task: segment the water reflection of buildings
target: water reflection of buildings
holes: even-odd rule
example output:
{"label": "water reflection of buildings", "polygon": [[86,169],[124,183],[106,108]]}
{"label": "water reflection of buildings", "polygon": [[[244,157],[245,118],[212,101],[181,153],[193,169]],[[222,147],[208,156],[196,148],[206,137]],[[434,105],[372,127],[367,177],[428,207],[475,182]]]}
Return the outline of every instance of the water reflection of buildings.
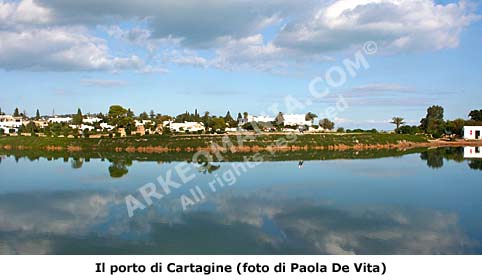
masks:
{"label": "water reflection of buildings", "polygon": [[473,158],[482,159],[482,147],[465,147],[464,150],[464,158]]}

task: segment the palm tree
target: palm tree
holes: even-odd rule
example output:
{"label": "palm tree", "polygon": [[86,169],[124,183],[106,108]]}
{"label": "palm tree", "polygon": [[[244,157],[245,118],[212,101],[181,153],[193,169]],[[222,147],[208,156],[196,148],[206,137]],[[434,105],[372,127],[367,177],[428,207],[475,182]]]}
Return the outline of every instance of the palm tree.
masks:
{"label": "palm tree", "polygon": [[315,120],[318,116],[316,114],[309,112],[305,115],[305,120],[307,121],[311,121],[313,125],[314,122],[314,118]]}
{"label": "palm tree", "polygon": [[398,130],[399,129],[401,125],[405,124],[404,119],[405,118],[397,117],[393,117],[391,122],[389,123],[394,124],[396,125],[396,129],[394,130]]}

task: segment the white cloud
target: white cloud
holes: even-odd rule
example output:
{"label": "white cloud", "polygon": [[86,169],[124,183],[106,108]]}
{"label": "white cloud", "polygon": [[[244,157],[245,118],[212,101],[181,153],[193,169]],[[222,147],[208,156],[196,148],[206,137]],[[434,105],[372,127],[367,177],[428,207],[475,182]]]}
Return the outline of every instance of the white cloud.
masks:
{"label": "white cloud", "polygon": [[[264,1],[252,0],[207,0],[203,1],[193,0],[165,0],[161,1],[141,0],[136,1],[124,0],[111,1],[87,0],[82,1],[72,0],[40,0],[42,4],[54,10],[57,16],[57,21],[68,24],[77,23],[96,25],[121,19],[134,20],[141,20],[148,23],[153,38],[163,38],[167,37],[182,38],[183,46],[194,48],[211,48],[219,37],[228,36],[239,38],[251,35],[259,31],[263,28],[277,22],[289,14],[304,7],[297,2],[286,0],[268,0]],[[305,4],[314,0],[304,0]]]}
{"label": "white cloud", "polygon": [[228,70],[243,69],[255,69],[261,71],[266,71],[283,74],[295,63],[316,62],[320,62],[333,61],[328,57],[317,54],[306,55],[305,53],[286,48],[279,47],[272,42],[267,40],[260,34],[250,36],[239,39],[235,39],[230,37],[219,38],[224,41],[218,44],[224,45],[215,50],[215,57],[209,62],[211,66],[222,69]]}
{"label": "white cloud", "polygon": [[[281,243],[286,240],[296,240],[297,245],[314,254],[371,254],[375,253],[394,254],[455,254],[466,253],[479,244],[474,240],[469,238],[462,230],[456,214],[418,209],[399,209],[383,207],[372,207],[368,209],[361,207],[354,209],[336,209],[319,202],[313,203],[301,198],[294,200],[283,197],[283,192],[264,192],[257,190],[256,196],[250,196],[249,200],[234,196],[227,198],[216,198],[212,201],[217,205],[218,212],[224,215],[223,221],[228,224],[248,224],[260,229],[267,219],[272,220],[283,234]],[[285,187],[284,192],[291,191]],[[298,191],[303,187],[297,186]],[[272,239],[276,243],[280,240]]]}
{"label": "white cloud", "polygon": [[178,38],[174,38],[170,36],[163,38],[153,38],[150,30],[143,28],[135,27],[131,29],[124,29],[116,25],[106,27],[106,32],[112,37],[114,38],[130,44],[146,48],[149,52],[149,53],[153,54],[162,47],[180,47],[182,39]]}
{"label": "white cloud", "polygon": [[56,25],[53,11],[31,0],[23,0],[17,3],[0,1],[0,68],[8,70],[53,71],[70,71],[77,70],[81,71],[102,70],[110,71],[129,70],[135,70],[141,72],[157,72],[166,70],[145,63],[140,57],[135,54],[123,56],[112,55],[105,39],[92,35],[87,27],[82,25]]}
{"label": "white cloud", "polygon": [[435,4],[433,0],[341,0],[327,5],[322,3],[314,10],[310,17],[296,20],[287,24],[279,34],[275,41],[278,46],[316,53],[327,51],[342,50],[361,45],[366,41],[374,41],[378,43],[380,49],[386,52],[437,50],[457,47],[459,43],[459,37],[462,30],[480,17],[471,13],[464,1],[444,5],[440,4]]}
{"label": "white cloud", "polygon": [[369,84],[358,86],[353,88],[352,91],[359,92],[385,92],[389,91],[394,92],[413,92],[417,91],[413,88],[394,83],[371,83],[373,84]]}
{"label": "white cloud", "polygon": [[23,0],[17,5],[16,11],[13,15],[13,19],[18,22],[29,23],[47,23],[52,20],[52,16],[51,11],[39,5],[32,0]]}
{"label": "white cloud", "polygon": [[20,230],[25,232],[29,232],[62,234],[83,233],[88,231],[89,227],[105,218],[108,214],[108,206],[118,202],[111,196],[105,196],[100,194],[88,193],[83,193],[74,195],[70,194],[66,194],[60,197],[51,196],[49,201],[45,201],[34,198],[29,195],[20,195],[29,198],[30,203],[35,206],[29,211],[24,211],[11,201],[17,196],[15,195],[2,197],[0,212],[0,229],[7,232]]}
{"label": "white cloud", "polygon": [[3,40],[0,44],[0,67],[9,70],[45,70],[58,71],[81,70],[102,70],[115,71],[128,69],[143,70],[145,66],[144,62],[137,56],[133,55],[125,57],[111,56],[105,40],[90,35],[86,29],[77,27],[53,27],[51,28],[37,28],[18,30],[12,30],[0,31],[0,36]]}
{"label": "white cloud", "polygon": [[0,0],[0,29],[9,26],[15,26],[15,24],[42,24],[50,22],[53,18],[52,12],[48,9],[39,5],[32,0],[23,0],[17,3],[7,2]]}
{"label": "white cloud", "polygon": [[170,71],[166,68],[155,66],[150,65],[146,65],[142,67],[141,70],[137,71],[140,73],[146,74],[155,73],[164,74],[169,72]]}
{"label": "white cloud", "polygon": [[[108,0],[23,0],[19,2],[0,0],[0,68],[11,70],[106,70],[114,71],[132,69],[142,72],[166,72],[165,68],[158,68],[155,62],[162,61],[174,64],[216,68],[228,70],[243,68],[277,72],[305,64],[329,60],[327,54],[357,47],[369,40],[377,41],[381,53],[394,53],[418,51],[430,51],[457,47],[460,41],[460,33],[473,22],[480,18],[465,1],[447,4],[437,4],[432,0],[346,0],[330,1],[302,0],[298,1],[280,0],[257,1],[253,0],[209,0],[200,2],[196,0],[177,1],[173,0],[156,1],[146,0],[133,1],[123,0],[114,1]],[[127,43],[120,45],[123,56],[116,56],[109,47],[110,43],[91,32],[98,25],[113,38]],[[127,22],[139,27],[124,29],[119,26]],[[196,53],[202,50],[210,53],[202,56]]]}
{"label": "white cloud", "polygon": [[195,52],[190,50],[185,49],[183,50],[177,50],[165,51],[163,54],[163,61],[167,63],[173,63],[179,65],[186,65],[198,67],[206,67],[210,64],[209,63],[207,59],[200,56]]}
{"label": "white cloud", "polygon": [[213,61],[213,66],[224,69],[240,67],[252,67],[261,70],[269,70],[276,67],[286,67],[287,65],[281,56],[286,53],[284,50],[277,47],[271,43],[265,43],[262,35],[258,34],[240,39],[225,38],[224,46],[216,50],[216,57]]}
{"label": "white cloud", "polygon": [[82,79],[81,82],[83,85],[88,86],[95,86],[104,88],[121,87],[128,85],[128,82],[123,80],[100,79],[99,79]]}

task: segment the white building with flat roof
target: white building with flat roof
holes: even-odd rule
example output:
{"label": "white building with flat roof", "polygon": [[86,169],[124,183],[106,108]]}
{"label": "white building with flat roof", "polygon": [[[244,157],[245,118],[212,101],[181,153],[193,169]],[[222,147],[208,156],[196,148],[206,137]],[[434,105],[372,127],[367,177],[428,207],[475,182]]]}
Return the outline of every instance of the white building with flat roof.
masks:
{"label": "white building with flat roof", "polygon": [[52,117],[48,119],[49,123],[70,123],[72,120],[72,118],[68,117]]}
{"label": "white building with flat roof", "polygon": [[464,139],[469,140],[482,140],[482,134],[481,136],[482,130],[482,126],[464,126],[463,130],[464,134]]}
{"label": "white building with flat roof", "polygon": [[273,117],[261,115],[260,116],[256,116],[248,115],[247,119],[249,123],[252,122],[258,122],[267,123],[275,121],[275,118]]}
{"label": "white building with flat roof", "polygon": [[82,120],[83,123],[88,124],[94,124],[99,122],[103,120],[102,119],[97,117],[87,117]]}
{"label": "white building with flat roof", "polygon": [[284,116],[283,114],[284,121],[284,125],[287,126],[312,126],[312,121],[306,121],[306,115],[304,114],[285,114]]}
{"label": "white building with flat roof", "polygon": [[169,125],[170,130],[174,132],[189,132],[193,133],[201,131],[205,131],[205,127],[203,123],[201,122],[191,122],[177,123],[171,122]]}
{"label": "white building with flat roof", "polygon": [[0,118],[0,128],[4,130],[5,133],[16,132],[17,132],[20,127],[25,123],[27,122],[21,117],[14,117],[10,115],[1,115]]}
{"label": "white building with flat roof", "polygon": [[110,131],[114,129],[115,127],[111,125],[110,125],[107,123],[100,123],[100,128],[101,126],[102,130],[106,130]]}
{"label": "white building with flat roof", "polygon": [[147,124],[151,124],[153,123],[152,120],[135,120],[135,126],[137,127],[142,126],[146,126]]}

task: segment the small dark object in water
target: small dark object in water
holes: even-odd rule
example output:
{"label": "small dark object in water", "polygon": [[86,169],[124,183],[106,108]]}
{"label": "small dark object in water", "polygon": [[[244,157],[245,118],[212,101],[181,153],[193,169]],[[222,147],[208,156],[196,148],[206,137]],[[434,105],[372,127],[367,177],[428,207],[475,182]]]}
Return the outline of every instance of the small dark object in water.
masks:
{"label": "small dark object in water", "polygon": [[303,168],[304,161],[302,160],[300,161],[299,162],[299,168]]}

